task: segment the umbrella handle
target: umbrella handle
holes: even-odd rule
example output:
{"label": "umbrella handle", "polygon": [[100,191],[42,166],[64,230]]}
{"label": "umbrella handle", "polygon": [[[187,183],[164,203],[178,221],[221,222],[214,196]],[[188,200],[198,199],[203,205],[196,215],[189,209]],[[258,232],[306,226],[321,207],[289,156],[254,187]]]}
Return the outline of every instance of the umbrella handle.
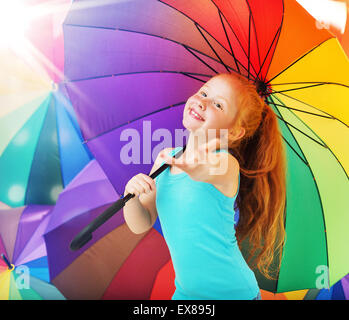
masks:
{"label": "umbrella handle", "polygon": [[[92,233],[108,220],[116,213],[125,206],[126,202],[135,196],[134,194],[128,193],[125,197],[121,196],[119,200],[118,200],[105,210],[105,211],[89,224],[80,232],[75,237],[70,244],[71,251],[75,251],[81,248],[86,244],[92,239]],[[168,167],[171,166],[168,164],[164,164],[149,176],[154,179]],[[186,145],[173,157],[177,158],[185,151]]]}

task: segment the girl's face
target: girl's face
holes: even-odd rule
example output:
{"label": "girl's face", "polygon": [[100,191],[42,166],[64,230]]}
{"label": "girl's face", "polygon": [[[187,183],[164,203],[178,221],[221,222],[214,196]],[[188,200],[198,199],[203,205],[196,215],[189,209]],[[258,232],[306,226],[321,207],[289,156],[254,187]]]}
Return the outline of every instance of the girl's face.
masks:
{"label": "girl's face", "polygon": [[216,76],[207,82],[192,96],[188,99],[184,109],[183,118],[183,125],[190,131],[195,131],[199,129],[206,131],[209,129],[231,129],[233,124],[237,110],[235,103],[235,94],[233,85],[231,80],[223,76]]}

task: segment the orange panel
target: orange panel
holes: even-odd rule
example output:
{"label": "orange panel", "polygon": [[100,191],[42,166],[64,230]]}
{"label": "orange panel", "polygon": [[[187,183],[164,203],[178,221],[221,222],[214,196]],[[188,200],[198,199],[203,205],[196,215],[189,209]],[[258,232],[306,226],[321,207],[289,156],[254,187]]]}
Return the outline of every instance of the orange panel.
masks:
{"label": "orange panel", "polygon": [[307,52],[326,40],[335,37],[325,29],[317,29],[316,21],[303,7],[293,0],[284,0],[284,17],[282,29],[277,47],[267,76],[267,80],[271,79]]}

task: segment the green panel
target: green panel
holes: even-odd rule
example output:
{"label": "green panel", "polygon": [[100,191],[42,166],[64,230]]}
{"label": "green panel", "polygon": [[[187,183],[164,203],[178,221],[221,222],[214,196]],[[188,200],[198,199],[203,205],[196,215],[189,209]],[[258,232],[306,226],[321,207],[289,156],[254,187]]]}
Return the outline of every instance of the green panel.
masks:
{"label": "green panel", "polygon": [[43,300],[41,296],[34,290],[32,289],[30,284],[31,282],[31,278],[29,275],[29,280],[23,280],[23,278],[21,277],[27,276],[22,273],[16,274],[15,270],[13,273],[14,280],[16,283],[16,287],[22,298],[22,300]]}
{"label": "green panel", "polygon": [[[284,121],[279,120],[279,125],[283,136],[287,141],[286,147],[287,161],[286,228],[286,243],[284,247],[283,258],[279,278],[277,292],[284,292],[311,288],[315,288],[318,277],[317,269],[319,265],[323,265],[327,266],[327,252],[322,209],[317,187],[310,169],[307,164],[308,154],[304,152],[302,144],[299,144],[299,140],[306,139],[303,135],[296,130],[286,125]],[[284,108],[273,109],[279,116],[288,122],[294,123],[291,120],[291,112]],[[311,140],[313,144],[317,144]]]}
{"label": "green panel", "polygon": [[66,300],[66,299],[60,292],[56,287],[49,283],[43,281],[34,277],[31,277],[31,281],[30,285],[32,289],[39,293],[41,297],[45,300]]}
{"label": "green panel", "polygon": [[22,300],[22,298],[17,287],[14,275],[14,274],[13,270],[11,273],[10,280],[10,285],[9,300]]}
{"label": "green panel", "polygon": [[[311,139],[293,128],[290,127],[308,161],[314,176],[321,200],[320,204],[322,207],[326,230],[321,231],[327,237],[328,259],[330,286],[335,283],[349,272],[349,252],[347,247],[349,242],[349,233],[347,232],[349,224],[349,200],[348,196],[349,192],[349,187],[348,178],[340,164],[329,148],[327,148]],[[286,110],[282,110],[282,114],[288,122],[299,129],[307,135],[314,137],[315,133],[294,114]],[[317,244],[318,251],[324,245],[321,241]],[[312,225],[312,230],[320,231],[315,228],[320,228],[316,225]],[[323,264],[319,263],[317,267],[321,268]],[[317,141],[323,143],[317,136]],[[324,121],[334,121],[328,119]],[[316,206],[316,202],[312,205]]]}
{"label": "green panel", "polygon": [[[323,219],[322,210],[317,189],[310,169],[306,163],[306,159],[295,139],[286,125],[284,121],[280,120],[278,122],[282,134],[287,158],[286,189],[286,242],[284,248],[281,268],[278,280],[269,280],[260,274],[258,270],[254,270],[260,288],[272,292],[284,292],[305,289],[314,287],[318,276],[316,269],[318,265],[327,265],[326,244]],[[242,251],[246,258],[249,249],[248,242],[244,241]],[[274,112],[281,117],[279,110],[273,107]],[[278,257],[276,255],[273,261],[277,261]]]}
{"label": "green panel", "polygon": [[42,125],[41,133],[37,143],[35,154],[32,163],[30,174],[28,181],[25,203],[30,204],[32,203],[46,205],[51,205],[55,203],[59,194],[63,188],[57,135],[56,112],[53,96],[51,95],[49,105],[46,116]]}
{"label": "green panel", "polygon": [[25,195],[27,188],[27,184],[38,139],[40,134],[43,121],[47,110],[49,99],[46,99],[45,101],[18,132],[10,142],[0,158],[0,201],[1,201],[13,207],[16,207],[24,205]]}
{"label": "green panel", "polygon": [[34,100],[26,104],[12,112],[0,118],[0,157],[7,146],[16,134],[28,120],[37,109],[44,103],[47,98],[47,94]]}

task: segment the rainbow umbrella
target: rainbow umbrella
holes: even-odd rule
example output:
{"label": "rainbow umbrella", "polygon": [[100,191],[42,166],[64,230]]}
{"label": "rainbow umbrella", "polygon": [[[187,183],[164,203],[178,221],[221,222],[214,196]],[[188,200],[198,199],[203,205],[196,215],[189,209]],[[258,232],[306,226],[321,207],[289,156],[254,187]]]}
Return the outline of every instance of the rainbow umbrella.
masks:
{"label": "rainbow umbrella", "polygon": [[43,234],[47,225],[50,211],[53,206],[30,205],[27,206],[9,209],[0,209],[0,216],[0,300],[58,300],[65,299],[63,295],[50,283],[49,278],[48,264]]}
{"label": "rainbow umbrella", "polygon": [[[1,55],[0,68],[17,80],[6,84],[5,93],[0,94],[0,101],[2,105],[0,121],[0,201],[14,207],[22,206],[26,204],[54,204],[59,193],[85,165],[93,157],[83,143],[80,130],[70,103],[66,95],[64,85],[51,85],[51,81],[47,78],[41,76],[33,70],[17,57],[9,53]],[[28,87],[26,92],[22,95],[21,88]]]}
{"label": "rainbow umbrella", "polygon": [[[256,272],[257,279],[261,288],[271,292],[285,292],[314,288],[319,275],[318,268],[328,268],[327,277],[331,286],[348,273],[349,263],[347,226],[349,222],[349,185],[348,181],[349,151],[347,144],[349,137],[349,77],[349,62],[337,39],[325,29],[318,29],[315,19],[294,0],[200,0],[149,0],[145,1],[116,1],[112,2],[74,1],[64,23],[66,87],[78,119],[84,139],[118,194],[122,194],[126,183],[131,177],[140,172],[148,174],[156,154],[164,147],[182,146],[184,141],[173,140],[177,129],[182,129],[182,115],[186,100],[216,73],[237,72],[254,81],[258,90],[277,115],[287,155],[287,203],[285,212],[287,240],[283,249],[282,264],[276,281],[269,281]],[[172,140],[166,139],[160,143],[164,128],[171,133]],[[133,158],[126,156],[131,153],[130,139],[136,145]]]}
{"label": "rainbow umbrella", "polygon": [[163,282],[155,281],[159,272],[170,259],[168,248],[160,231],[153,229],[143,234],[136,235],[130,231],[124,220],[123,215],[116,215],[100,228],[90,243],[77,251],[70,251],[69,245],[82,225],[89,223],[119,197],[113,187],[96,161],[92,160],[71,182],[61,193],[55,206],[50,215],[50,220],[47,225],[44,237],[47,249],[50,277],[51,281],[62,293],[68,299],[149,299],[154,289]]}
{"label": "rainbow umbrella", "polygon": [[18,46],[9,46],[3,47],[0,42],[0,67],[1,71],[0,94],[0,201],[13,207],[17,207],[29,204],[54,204],[59,193],[85,165],[92,157],[85,145],[83,145],[80,131],[76,121],[76,117],[66,94],[65,89],[61,84],[63,77],[64,49],[63,45],[62,22],[70,4],[69,0],[48,1],[36,0],[18,3],[18,10],[23,9],[28,20],[28,25],[22,38],[13,40]]}

